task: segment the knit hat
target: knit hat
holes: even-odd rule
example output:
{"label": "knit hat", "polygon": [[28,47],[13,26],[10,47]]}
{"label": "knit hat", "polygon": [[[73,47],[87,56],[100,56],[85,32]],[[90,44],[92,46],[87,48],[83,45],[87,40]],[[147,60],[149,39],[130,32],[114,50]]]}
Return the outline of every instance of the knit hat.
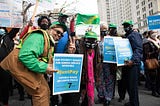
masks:
{"label": "knit hat", "polygon": [[131,20],[125,20],[122,24],[122,25],[126,24],[133,25],[133,21]]}
{"label": "knit hat", "polygon": [[84,38],[93,38],[97,40],[97,34],[95,32],[89,31],[87,33],[86,31]]}
{"label": "knit hat", "polygon": [[53,21],[50,27],[51,28],[55,26],[56,25],[62,26],[63,30],[66,31],[67,30],[67,26],[64,24],[57,21],[54,22]]}
{"label": "knit hat", "polygon": [[117,28],[117,25],[112,23],[110,25],[109,23],[109,28]]}

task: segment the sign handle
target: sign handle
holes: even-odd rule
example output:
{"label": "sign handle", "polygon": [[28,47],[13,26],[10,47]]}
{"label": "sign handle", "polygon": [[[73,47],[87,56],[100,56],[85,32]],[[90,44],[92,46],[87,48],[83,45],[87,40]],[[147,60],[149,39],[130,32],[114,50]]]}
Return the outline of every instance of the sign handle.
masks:
{"label": "sign handle", "polygon": [[[31,18],[32,23],[34,21],[37,9],[38,8],[39,0],[36,0],[35,8],[34,9],[33,14]],[[29,26],[28,32],[32,31],[31,30],[31,26]]]}

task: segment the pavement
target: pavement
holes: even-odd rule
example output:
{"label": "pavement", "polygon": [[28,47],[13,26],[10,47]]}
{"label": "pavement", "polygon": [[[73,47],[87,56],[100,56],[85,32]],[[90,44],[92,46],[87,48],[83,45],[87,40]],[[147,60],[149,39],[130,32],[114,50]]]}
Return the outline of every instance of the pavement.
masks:
{"label": "pavement", "polygon": [[[155,97],[151,96],[151,91],[148,91],[145,87],[144,89],[144,85],[143,83],[140,87],[139,85],[139,96],[140,106],[160,106],[160,98]],[[19,97],[18,92],[16,89],[14,89],[13,96],[10,96],[9,102],[9,106],[31,106],[31,101],[28,97],[26,93],[25,95],[25,100],[23,101],[19,101]],[[124,106],[124,103],[128,102],[128,94],[126,94],[126,97],[124,101],[120,102],[118,102],[118,98],[117,87],[116,85],[116,90],[114,99],[111,102],[110,106]],[[96,104],[93,106],[104,106],[101,104]],[[95,95],[97,95],[96,89],[95,91]],[[95,100],[97,100],[97,96],[95,96]]]}

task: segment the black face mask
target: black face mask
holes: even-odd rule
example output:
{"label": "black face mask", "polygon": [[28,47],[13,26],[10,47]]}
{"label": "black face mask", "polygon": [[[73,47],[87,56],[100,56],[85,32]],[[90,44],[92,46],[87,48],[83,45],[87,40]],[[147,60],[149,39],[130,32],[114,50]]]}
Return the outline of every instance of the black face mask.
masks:
{"label": "black face mask", "polygon": [[132,30],[133,25],[124,25],[124,30],[127,34],[128,33]]}
{"label": "black face mask", "polygon": [[108,33],[108,31],[101,31],[100,34],[101,32],[101,36],[106,36]]}
{"label": "black face mask", "polygon": [[97,45],[96,40],[95,42],[85,41],[84,43],[86,48],[89,49],[94,49]]}
{"label": "black face mask", "polygon": [[124,28],[124,30],[125,32],[129,32],[131,30],[129,29],[131,28],[128,27]]}
{"label": "black face mask", "polygon": [[41,29],[45,30],[49,28],[47,24],[41,24],[40,27]]}

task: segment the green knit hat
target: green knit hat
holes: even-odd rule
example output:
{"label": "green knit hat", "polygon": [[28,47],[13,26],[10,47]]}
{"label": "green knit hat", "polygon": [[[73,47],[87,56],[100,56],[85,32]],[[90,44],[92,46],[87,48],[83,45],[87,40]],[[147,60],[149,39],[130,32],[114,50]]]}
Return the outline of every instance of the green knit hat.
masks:
{"label": "green knit hat", "polygon": [[87,31],[89,32],[86,32],[84,38],[93,38],[97,40],[97,38],[98,38],[96,33],[91,31]]}
{"label": "green knit hat", "polygon": [[117,28],[117,25],[112,23],[110,23],[109,26],[109,28]]}
{"label": "green knit hat", "polygon": [[124,25],[126,24],[133,25],[133,21],[131,20],[126,20],[121,24]]}
{"label": "green knit hat", "polygon": [[57,21],[54,22],[53,21],[50,27],[51,28],[55,26],[56,25],[62,26],[62,27],[65,33],[66,29],[67,31],[67,26],[64,24]]}

